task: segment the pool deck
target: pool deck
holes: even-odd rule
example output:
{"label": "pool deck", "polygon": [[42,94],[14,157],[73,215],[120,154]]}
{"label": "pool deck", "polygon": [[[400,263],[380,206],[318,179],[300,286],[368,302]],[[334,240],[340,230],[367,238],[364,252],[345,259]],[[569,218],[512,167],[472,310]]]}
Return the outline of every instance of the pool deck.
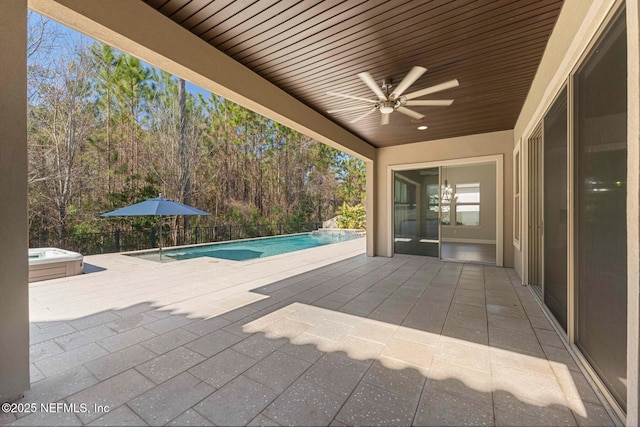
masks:
{"label": "pool deck", "polygon": [[[527,288],[519,285],[513,269],[445,262],[425,257],[366,258],[362,239],[242,263],[204,258],[161,264],[115,254],[85,257],[89,274],[30,284],[32,388],[20,402],[88,404],[90,412],[0,414],[0,425],[503,425],[611,425],[615,424]],[[95,405],[110,412],[92,412]]]}

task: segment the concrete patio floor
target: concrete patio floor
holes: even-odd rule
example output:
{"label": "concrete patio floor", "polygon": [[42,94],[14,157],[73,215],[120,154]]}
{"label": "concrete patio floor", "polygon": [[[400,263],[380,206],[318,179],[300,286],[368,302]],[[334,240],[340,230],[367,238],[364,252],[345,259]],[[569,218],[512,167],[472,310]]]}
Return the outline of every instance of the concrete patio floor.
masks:
{"label": "concrete patio floor", "polygon": [[243,263],[204,258],[165,264],[139,260],[117,254],[85,257],[90,274],[31,284],[31,389],[19,403],[76,403],[76,412],[0,414],[0,425],[518,425],[613,425],[614,423],[527,288],[517,284],[514,270],[471,264],[448,263],[425,257],[366,258],[363,253],[363,241],[359,240]]}

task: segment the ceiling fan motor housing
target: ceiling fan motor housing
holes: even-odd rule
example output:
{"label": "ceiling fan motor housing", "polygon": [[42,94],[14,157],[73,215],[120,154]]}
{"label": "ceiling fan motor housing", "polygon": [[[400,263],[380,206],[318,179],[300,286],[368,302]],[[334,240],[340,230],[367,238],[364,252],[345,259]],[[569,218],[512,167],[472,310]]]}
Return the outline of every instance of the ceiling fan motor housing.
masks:
{"label": "ceiling fan motor housing", "polygon": [[392,92],[393,87],[391,79],[384,79],[382,82],[381,88],[386,96],[386,100],[381,100],[375,105],[378,110],[383,114],[390,114],[396,109],[402,106],[406,103],[406,97],[401,96],[396,98]]}
{"label": "ceiling fan motor housing", "polygon": [[388,114],[392,112],[397,108],[401,106],[401,104],[400,99],[398,99],[394,101],[388,100],[378,102],[375,106],[382,114]]}

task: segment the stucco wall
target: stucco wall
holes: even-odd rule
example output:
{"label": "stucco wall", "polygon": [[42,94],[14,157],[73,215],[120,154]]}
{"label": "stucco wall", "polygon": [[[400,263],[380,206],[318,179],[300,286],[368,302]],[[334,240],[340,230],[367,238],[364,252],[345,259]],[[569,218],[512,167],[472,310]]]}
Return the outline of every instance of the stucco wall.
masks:
{"label": "stucco wall", "polygon": [[29,334],[27,232],[27,198],[26,85],[27,5],[27,0],[16,0],[3,3],[0,18],[0,55],[3,59],[0,69],[0,144],[2,151],[0,158],[0,217],[0,297],[0,402],[14,398],[29,388]]}
{"label": "stucco wall", "polygon": [[511,158],[513,146],[513,131],[505,131],[418,143],[378,149],[376,154],[375,179],[377,190],[375,204],[376,219],[372,230],[376,234],[375,255],[382,256],[390,256],[388,248],[392,238],[389,232],[389,226],[391,219],[388,213],[388,206],[392,201],[388,181],[388,168],[392,165],[397,165],[439,161],[493,155],[503,155],[503,197],[504,203],[503,208],[504,230],[503,238],[504,256],[504,266],[512,266],[513,255],[512,236],[512,165]]}
{"label": "stucco wall", "polygon": [[578,58],[572,50],[572,45],[575,37],[582,37],[580,29],[587,15],[593,4],[591,1],[577,0],[565,0],[556,25],[551,35],[542,59],[524,105],[519,116],[514,129],[515,144],[518,138],[522,136],[531,119],[535,116],[540,116],[542,112],[549,104],[549,98],[553,98],[560,91],[564,79],[558,79],[557,72],[571,63],[575,63]]}

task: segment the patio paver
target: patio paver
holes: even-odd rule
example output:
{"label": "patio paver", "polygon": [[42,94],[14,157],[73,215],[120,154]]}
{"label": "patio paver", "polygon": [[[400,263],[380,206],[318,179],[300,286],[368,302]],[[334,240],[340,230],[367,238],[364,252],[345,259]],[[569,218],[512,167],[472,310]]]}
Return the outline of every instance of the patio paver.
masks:
{"label": "patio paver", "polygon": [[423,257],[366,258],[360,241],[349,242],[243,263],[197,259],[160,265],[116,254],[88,257],[85,262],[104,268],[97,273],[31,284],[32,314],[32,387],[21,402],[109,405],[109,413],[3,414],[0,423],[11,425],[47,424],[136,425],[410,425],[611,425],[615,424],[527,289],[517,284],[513,270],[480,265],[451,263]]}

